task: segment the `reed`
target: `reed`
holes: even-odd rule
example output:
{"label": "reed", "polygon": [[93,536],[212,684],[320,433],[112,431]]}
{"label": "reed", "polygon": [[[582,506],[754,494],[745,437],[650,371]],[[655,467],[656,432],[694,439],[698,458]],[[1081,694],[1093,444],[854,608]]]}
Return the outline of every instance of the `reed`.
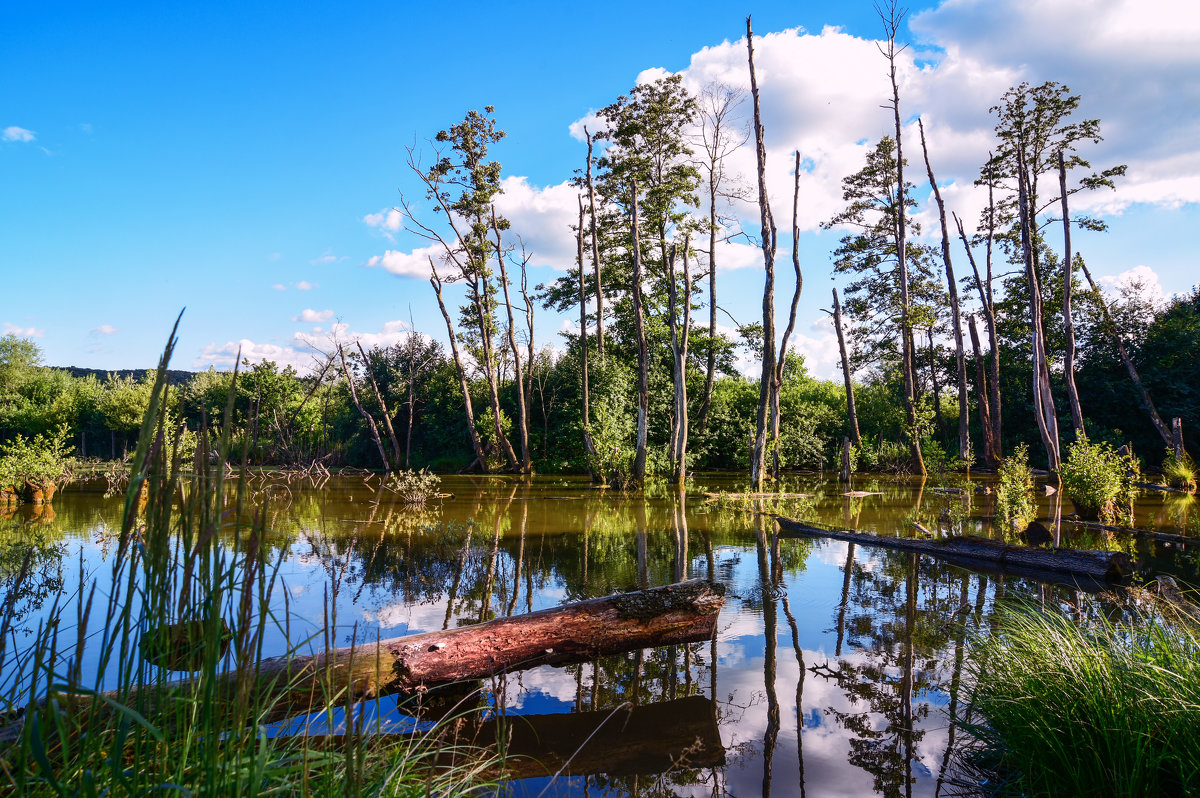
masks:
{"label": "reed", "polygon": [[[108,558],[112,569],[59,596],[39,613],[36,628],[16,634],[21,619],[12,600],[5,600],[0,621],[0,791],[26,795],[140,796],[165,792],[195,795],[453,795],[477,790],[498,772],[489,757],[442,743],[441,726],[418,725],[421,733],[388,734],[377,712],[372,721],[328,677],[305,718],[277,724],[279,693],[254,691],[255,675],[267,656],[298,656],[333,644],[337,618],[331,601],[321,630],[296,641],[278,571],[286,551],[268,546],[265,503],[252,503],[245,477],[234,479],[228,469],[232,388],[221,430],[202,430],[193,454],[166,416],[166,370],[175,342],[173,329],[160,364],[130,472],[123,524]],[[36,567],[21,567],[8,596],[27,595]],[[244,676],[232,696],[216,693],[229,670]],[[287,640],[287,651],[268,651],[267,638]],[[186,689],[179,689],[179,670],[190,671]]]}
{"label": "reed", "polygon": [[999,795],[1111,796],[1200,796],[1200,630],[1193,616],[1163,607],[1133,609],[1117,622],[1101,616],[1085,624],[1054,612],[1026,606],[1000,609],[994,633],[977,641],[978,656],[973,659],[967,714],[957,720],[976,741],[965,757],[968,773],[989,792]]}

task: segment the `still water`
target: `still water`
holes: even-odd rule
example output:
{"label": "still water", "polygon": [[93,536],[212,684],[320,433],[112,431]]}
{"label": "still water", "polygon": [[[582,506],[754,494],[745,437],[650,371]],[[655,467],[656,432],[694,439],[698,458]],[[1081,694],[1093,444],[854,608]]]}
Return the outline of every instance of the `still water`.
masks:
{"label": "still water", "polygon": [[[1097,611],[1104,603],[1075,588],[971,571],[921,556],[823,540],[779,539],[766,511],[889,536],[909,529],[912,522],[992,536],[985,482],[940,483],[889,477],[857,479],[853,498],[835,481],[814,475],[791,477],[780,489],[798,496],[771,503],[715,501],[705,493],[745,490],[737,480],[701,476],[683,492],[661,486],[636,495],[597,490],[573,478],[446,477],[440,489],[452,495],[416,510],[399,503],[371,477],[339,477],[319,483],[260,480],[254,488],[266,502],[270,543],[283,557],[276,603],[288,620],[266,638],[267,656],[311,636],[313,648],[324,644],[318,632],[333,607],[337,646],[451,627],[699,576],[723,583],[727,597],[714,641],[660,648],[559,668],[546,666],[489,680],[476,700],[492,715],[523,716],[513,744],[531,754],[558,777],[534,776],[510,784],[510,793],[525,795],[933,796],[954,793],[954,754],[964,741],[948,719],[959,709],[974,636],[987,634],[996,604],[1012,600],[1053,603],[1075,611]],[[59,574],[67,594],[91,576],[103,579],[123,504],[85,485],[61,493],[52,507],[0,511],[5,535],[34,533],[64,544]],[[1064,545],[1126,550],[1146,577],[1167,572],[1192,585],[1200,582],[1197,547],[1075,528],[1063,523]],[[1191,501],[1150,492],[1138,503],[1137,526],[1197,534],[1197,512]],[[1042,496],[1038,515],[1048,520],[1072,509],[1060,496]],[[40,609],[34,605],[23,620],[35,625]],[[372,709],[395,716],[394,701]]]}

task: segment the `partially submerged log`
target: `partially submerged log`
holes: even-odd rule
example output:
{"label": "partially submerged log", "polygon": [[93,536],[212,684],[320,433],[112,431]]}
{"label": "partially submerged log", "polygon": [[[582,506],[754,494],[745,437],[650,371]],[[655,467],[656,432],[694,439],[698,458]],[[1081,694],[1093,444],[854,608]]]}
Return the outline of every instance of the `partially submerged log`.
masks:
{"label": "partially submerged log", "polygon": [[735,493],[705,492],[704,495],[708,500],[746,500],[769,499],[790,499],[811,498],[814,494],[802,493],[787,493],[765,492]]}
{"label": "partially submerged log", "polygon": [[818,527],[776,515],[782,536],[826,537],[869,546],[927,554],[936,558],[959,562],[975,568],[977,564],[988,564],[1006,569],[1020,569],[1084,577],[1101,580],[1118,580],[1130,574],[1132,569],[1129,559],[1124,553],[1068,549],[1042,548],[1007,544],[983,538],[969,536],[935,539],[888,537],[852,531]]}
{"label": "partially submerged log", "polygon": [[[247,692],[272,698],[270,716],[257,719],[261,724],[321,709],[332,696],[340,703],[422,690],[429,687],[551,664],[558,665],[646,648],[709,640],[715,632],[717,617],[724,602],[724,586],[701,579],[594,599],[449,630],[412,635],[305,656],[266,658],[255,668],[218,675],[213,701],[232,703]],[[192,701],[201,681],[188,679],[144,689],[121,702],[149,716],[173,701]],[[88,706],[93,696],[57,693],[54,697],[61,706]],[[19,732],[20,721],[0,725],[0,741]],[[118,702],[118,695],[100,697]]]}

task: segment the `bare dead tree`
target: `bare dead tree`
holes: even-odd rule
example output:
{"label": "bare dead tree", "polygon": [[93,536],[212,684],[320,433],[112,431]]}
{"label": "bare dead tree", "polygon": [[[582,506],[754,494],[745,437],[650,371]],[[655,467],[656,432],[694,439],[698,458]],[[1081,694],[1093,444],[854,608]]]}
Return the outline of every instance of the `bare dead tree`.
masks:
{"label": "bare dead tree", "polygon": [[642,294],[643,270],[639,236],[638,215],[638,192],[636,179],[630,179],[631,244],[633,264],[632,293],[637,349],[638,375],[638,400],[636,445],[631,477],[633,485],[640,488],[644,483],[646,469],[649,401],[649,358],[644,321],[644,303]]}
{"label": "bare dead tree", "polygon": [[771,405],[773,456],[773,473],[777,479],[780,467],[779,447],[780,449],[781,416],[780,397],[788,343],[795,326],[797,310],[803,287],[803,276],[799,256],[799,238],[798,211],[800,164],[800,152],[795,151],[792,227],[792,262],[795,274],[795,286],[790,308],[788,322],[780,340],[779,351],[774,368]]}
{"label": "bare dead tree", "polygon": [[1070,230],[1070,218],[1068,204],[1068,192],[1066,182],[1066,167],[1063,153],[1060,149],[1058,156],[1059,178],[1060,185],[1064,242],[1064,279],[1063,312],[1066,337],[1064,361],[1064,379],[1076,440],[1086,436],[1082,411],[1074,374],[1075,367],[1076,343],[1072,311],[1072,300],[1074,268],[1072,253]]}
{"label": "bare dead tree", "polygon": [[448,313],[442,294],[442,282],[431,257],[429,261],[431,272],[430,282],[434,289],[440,310],[447,326],[452,356],[460,382],[467,425],[476,460],[481,470],[486,472],[490,469],[476,425],[467,375],[457,343],[457,337],[452,320]]}
{"label": "bare dead tree", "polygon": [[515,316],[510,296],[508,275],[506,265],[506,253],[502,245],[501,228],[493,205],[491,211],[491,225],[496,241],[496,258],[500,273],[500,281],[503,291],[508,323],[507,328],[507,338],[514,362],[514,369],[517,386],[518,434],[521,450],[520,473],[525,474],[533,473],[529,440],[529,434],[524,372],[520,350],[517,344]]}
{"label": "bare dead tree", "polygon": [[717,247],[719,242],[729,239],[719,233],[730,223],[719,214],[720,201],[744,199],[745,193],[737,180],[726,173],[726,161],[728,156],[745,144],[749,137],[749,127],[734,124],[734,115],[746,96],[744,90],[717,84],[710,84],[701,91],[698,119],[699,141],[704,156],[696,162],[704,177],[709,200],[708,221],[709,344],[706,359],[705,386],[697,420],[698,427],[702,431],[706,429],[715,379],[717,340]]}
{"label": "bare dead tree", "polygon": [[897,38],[902,21],[907,12],[895,0],[891,0],[884,5],[877,5],[876,9],[883,24],[887,45],[878,47],[889,63],[889,76],[892,92],[891,102],[883,106],[893,111],[896,152],[896,170],[897,186],[896,243],[901,301],[900,317],[902,352],[903,396],[908,432],[910,454],[914,471],[922,475],[926,474],[917,426],[916,408],[915,359],[910,316],[911,307],[907,257],[907,211],[902,132],[897,73],[897,59],[908,45],[897,47]]}
{"label": "bare dead tree", "polygon": [[366,422],[372,438],[378,450],[384,470],[391,472],[391,467],[376,424],[372,416],[364,409],[359,400],[353,375],[348,366],[345,356],[343,347],[339,343],[337,350],[341,363],[343,372],[355,407]]}
{"label": "bare dead tree", "polygon": [[680,301],[675,265],[676,249],[673,244],[667,260],[668,282],[668,322],[674,366],[673,370],[674,404],[671,443],[671,478],[678,486],[686,482],[686,458],[688,431],[688,421],[686,367],[691,324],[690,313],[691,300],[690,251],[690,237],[685,235],[682,248],[682,264],[684,295]]}
{"label": "bare dead tree", "polygon": [[391,420],[391,414],[386,403],[385,398],[377,383],[370,367],[370,363],[360,341],[356,340],[355,343],[361,357],[365,371],[381,409],[384,425],[392,447],[394,456],[394,463],[398,464],[400,460],[400,447]]}
{"label": "bare dead tree", "polygon": [[[600,255],[595,193],[592,175],[593,157],[593,139],[585,125],[584,130],[587,146],[586,184],[589,198],[590,232],[595,288],[596,317],[597,321],[597,340],[598,352],[602,366],[605,356],[604,311]],[[581,276],[581,286],[583,281]]]}
{"label": "bare dead tree", "polygon": [[931,166],[922,121],[918,119],[922,150],[930,183],[938,210],[941,235],[941,249],[950,301],[951,325],[955,344],[959,415],[958,426],[959,448],[959,457],[965,464],[970,458],[969,414],[966,367],[957,282],[953,270],[950,248],[950,237],[946,216],[945,206]]}
{"label": "bare dead tree", "polygon": [[[590,392],[588,362],[587,316],[586,309],[583,232],[584,228],[584,210],[581,195],[578,199],[578,225],[576,229],[579,307],[580,311],[580,343],[582,422],[585,452],[588,458],[588,469],[592,470],[591,462],[594,458],[595,450],[591,435],[590,420]],[[593,470],[592,476],[595,480],[598,476]],[[589,145],[589,165],[590,163],[590,143]]]}
{"label": "bare dead tree", "polygon": [[[994,227],[991,221],[986,237],[986,283],[981,276],[961,220],[954,214],[957,229],[971,265],[975,283],[980,299],[989,338],[990,354],[987,383],[988,397],[980,399],[980,407],[987,406],[987,414],[983,416],[982,426],[989,428],[992,444],[991,455],[986,459],[990,468],[998,468],[1002,456],[999,375],[999,344],[993,299],[992,282],[992,248]],[[991,202],[992,191],[989,183],[989,219],[994,221],[994,206]]]}
{"label": "bare dead tree", "polygon": [[751,453],[751,480],[755,491],[762,491],[765,479],[765,461],[768,426],[768,413],[775,369],[774,285],[774,261],[777,244],[777,234],[769,203],[766,181],[766,155],[758,86],[754,67],[751,19],[746,17],[746,37],[753,109],[753,120],[756,151],[758,198],[761,222],[761,246],[763,251],[765,276],[763,300],[763,347],[759,402],[756,420],[755,436]]}
{"label": "bare dead tree", "polygon": [[851,373],[850,363],[846,347],[842,323],[840,302],[837,290],[835,287],[832,291],[833,299],[833,319],[838,341],[841,364],[846,392],[848,419],[852,441],[855,446],[861,449],[862,444],[857,415]]}
{"label": "bare dead tree", "polygon": [[976,393],[978,398],[984,447],[985,462],[994,468],[998,463],[998,459],[992,426],[990,422],[991,414],[989,404],[989,388],[974,314],[969,317],[969,329],[976,369]]}

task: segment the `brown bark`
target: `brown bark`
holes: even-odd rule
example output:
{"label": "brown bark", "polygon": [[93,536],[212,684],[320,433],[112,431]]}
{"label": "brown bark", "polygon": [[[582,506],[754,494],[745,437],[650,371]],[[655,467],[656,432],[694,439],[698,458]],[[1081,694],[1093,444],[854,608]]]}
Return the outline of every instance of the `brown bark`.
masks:
{"label": "brown bark", "polygon": [[362,406],[358,398],[353,376],[348,367],[345,357],[343,348],[339,343],[338,348],[338,354],[341,361],[343,371],[353,402],[359,413],[367,423],[372,439],[375,444],[380,455],[384,471],[391,471],[391,467],[376,424],[373,418]]}
{"label": "brown bark", "polygon": [[[104,695],[153,714],[157,708],[178,700],[194,700],[195,690],[211,689],[214,706],[222,706],[241,691],[255,690],[271,708],[263,723],[323,709],[333,695],[339,705],[399,693],[409,693],[440,685],[467,681],[548,664],[557,666],[651,647],[708,641],[715,634],[718,615],[724,603],[724,586],[702,580],[690,581],[589,600],[444,631],[429,632],[327,651],[319,655],[264,658],[253,672],[231,671],[218,676],[214,685],[188,679],[152,687],[131,696]],[[0,739],[20,732],[19,724],[0,724]],[[90,704],[94,697],[59,695],[55,700]]]}
{"label": "brown bark", "polygon": [[509,291],[509,283],[499,227],[494,206],[492,206],[491,223],[496,240],[496,257],[499,268],[508,321],[507,338],[514,361],[514,369],[517,386],[518,433],[521,451],[520,473],[527,474],[532,472],[531,455],[529,441],[528,418],[525,387],[525,378],[521,355],[515,336],[515,319]]}
{"label": "brown bark", "polygon": [[967,375],[960,312],[958,288],[953,269],[950,248],[950,238],[944,203],[932,169],[927,148],[922,121],[918,119],[923,154],[930,183],[938,210],[941,235],[941,249],[950,301],[953,334],[956,353],[956,367],[959,413],[958,425],[959,457],[966,464],[970,457],[969,408],[967,392]]}
{"label": "brown bark", "polygon": [[980,411],[982,436],[984,444],[984,459],[992,467],[998,467],[998,458],[990,420],[991,416],[989,403],[988,384],[974,315],[970,315],[969,320],[969,329],[976,368],[976,390]]}
{"label": "brown bark", "polygon": [[859,428],[849,361],[842,327],[840,302],[837,290],[835,287],[832,291],[833,299],[833,318],[837,336],[847,400],[848,421],[853,444],[861,449],[862,443]]}
{"label": "brown bark", "polygon": [[668,323],[673,360],[673,377],[674,399],[671,444],[671,478],[674,483],[681,485],[686,481],[686,453],[688,424],[686,373],[688,329],[690,325],[690,300],[689,237],[684,237],[682,259],[685,291],[682,301],[683,320],[680,319],[680,301],[675,268],[675,248],[673,244],[667,259]]}
{"label": "brown bark", "polygon": [[1064,379],[1076,440],[1086,435],[1080,401],[1074,377],[1076,349],[1076,343],[1072,313],[1073,267],[1065,162],[1061,150],[1058,154],[1059,178],[1063,219],[1064,245],[1064,276],[1063,313],[1066,337],[1066,348],[1064,360]]}
{"label": "brown bark", "polygon": [[1106,327],[1116,346],[1120,357],[1138,393],[1142,407],[1167,447],[1174,449],[1175,442],[1172,434],[1159,415],[1114,324],[1109,310],[1097,285],[1093,280],[1085,263],[1081,259],[1081,267],[1088,282],[1102,311]]}
{"label": "brown bark", "polygon": [[1049,471],[1057,471],[1061,461],[1056,412],[1050,384],[1050,376],[1045,346],[1042,299],[1039,279],[1033,258],[1032,225],[1033,220],[1028,187],[1024,178],[1025,170],[1023,154],[1018,150],[1018,188],[1022,251],[1029,294],[1032,335],[1032,381],[1034,410],[1038,428],[1046,453]]}
{"label": "brown bark", "polygon": [[751,454],[751,480],[754,490],[762,490],[765,481],[766,451],[768,424],[768,410],[773,389],[775,366],[774,293],[774,260],[776,249],[776,230],[769,204],[766,181],[766,154],[758,88],[753,59],[753,37],[749,15],[746,19],[747,47],[753,109],[753,121],[756,150],[758,200],[761,222],[761,245],[764,257],[765,278],[762,307],[763,311],[763,348],[759,403],[757,412],[755,434]]}
{"label": "brown bark", "polygon": [[798,206],[799,192],[800,154],[798,149],[795,153],[793,210],[792,221],[792,262],[795,274],[795,287],[789,313],[788,323],[781,337],[773,378],[771,409],[773,452],[773,474],[777,479],[780,466],[779,457],[781,414],[780,397],[788,342],[795,327],[797,307],[802,293],[803,279],[798,250],[799,245]]}
{"label": "brown bark", "polygon": [[585,125],[584,131],[588,146],[587,156],[586,183],[588,190],[589,199],[591,244],[593,267],[594,271],[598,353],[603,366],[605,356],[604,311],[601,271],[601,263],[599,251],[596,210],[595,193],[592,177],[593,151],[593,141]]}
{"label": "brown bark", "polygon": [[780,537],[802,536],[807,537],[822,537],[894,550],[917,552],[952,561],[990,564],[1005,569],[1023,569],[1027,572],[1036,572],[1077,575],[1099,580],[1118,579],[1131,573],[1131,564],[1127,555],[1122,552],[1111,552],[1069,549],[1053,549],[1006,544],[989,539],[968,536],[937,539],[890,537],[845,530],[827,529],[776,516],[781,530]]}
{"label": "brown bark", "polygon": [[638,191],[635,179],[631,183],[631,243],[633,263],[632,288],[638,370],[638,400],[636,446],[632,470],[632,480],[635,486],[640,488],[644,482],[646,469],[649,401],[648,351],[644,325],[642,287],[643,275],[638,224]]}
{"label": "brown bark", "polygon": [[[594,458],[595,450],[590,431],[590,390],[588,364],[588,350],[585,284],[583,261],[583,233],[584,211],[581,197],[578,197],[579,213],[577,233],[577,260],[579,287],[580,325],[581,391],[583,433],[585,453],[589,461],[588,468],[592,469],[591,462]],[[599,476],[593,472],[593,480]]]}
{"label": "brown bark", "polygon": [[442,284],[431,257],[430,261],[431,273],[430,282],[434,289],[440,310],[447,326],[452,355],[459,378],[464,404],[464,408],[468,430],[475,456],[481,470],[485,472],[489,470],[487,458],[476,426],[468,380],[458,347],[454,327],[445,305],[441,289]]}
{"label": "brown bark", "polygon": [[371,370],[368,359],[360,341],[355,341],[356,345],[364,363],[364,368],[381,409],[385,428],[392,446],[395,459],[394,463],[398,466],[400,459],[400,448],[397,437],[392,424],[391,415],[383,395]]}

